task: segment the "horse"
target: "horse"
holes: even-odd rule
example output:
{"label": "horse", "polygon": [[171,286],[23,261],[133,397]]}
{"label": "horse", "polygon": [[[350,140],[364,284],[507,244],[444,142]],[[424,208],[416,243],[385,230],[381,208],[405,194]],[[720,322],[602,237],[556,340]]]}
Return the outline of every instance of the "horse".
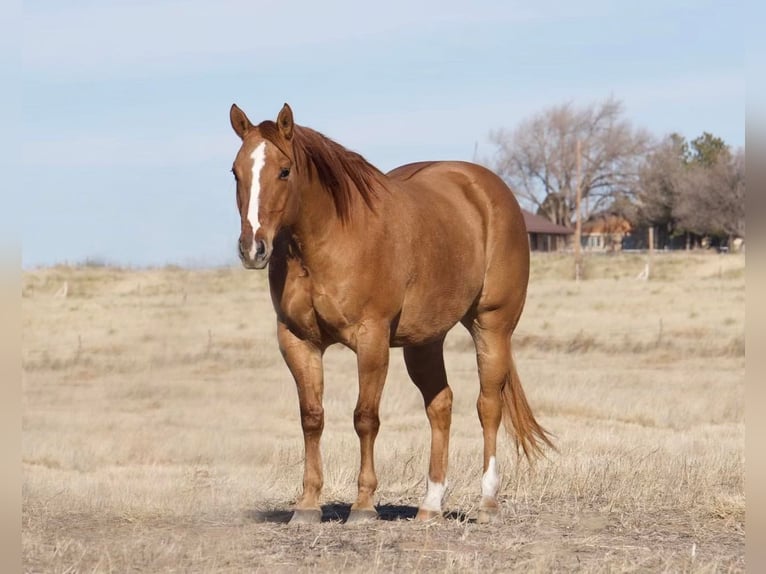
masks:
{"label": "horse", "polygon": [[515,440],[517,450],[531,459],[553,445],[548,432],[537,422],[528,403],[511,354],[511,336],[519,320],[526,298],[530,260],[528,238],[520,207],[508,186],[490,170],[470,162],[430,161],[403,165],[384,174],[360,156],[313,129],[295,124],[291,107],[285,103],[276,119],[254,125],[235,103],[230,110],[230,123],[242,142],[231,168],[236,181],[236,199],[241,221],[238,255],[245,269],[268,269],[270,292],[276,316],[278,346],[297,387],[305,453],[302,493],[295,504],[290,523],[315,523],[321,520],[320,499],[323,481],[320,441],[324,425],[323,394],[323,353],[337,342],[356,352],[359,390],[352,421],[360,443],[358,493],[346,522],[377,519],[374,497],[378,482],[374,466],[374,444],[380,427],[379,406],[388,368],[390,347],[402,347],[408,374],[421,393],[432,435],[425,493],[415,518],[422,521],[441,517],[447,486],[448,451],[453,397],[446,375],[443,354],[445,335],[459,322],[467,328],[475,343],[479,378],[478,413],[483,433],[483,470],[478,521],[497,520],[500,479],[496,462],[497,435],[501,419]]}

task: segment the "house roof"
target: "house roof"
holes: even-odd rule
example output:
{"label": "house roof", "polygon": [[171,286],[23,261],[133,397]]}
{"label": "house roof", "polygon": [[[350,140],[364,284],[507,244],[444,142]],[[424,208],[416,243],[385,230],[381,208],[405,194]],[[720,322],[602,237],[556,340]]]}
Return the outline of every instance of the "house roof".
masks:
{"label": "house roof", "polygon": [[538,233],[554,235],[570,235],[574,233],[573,230],[560,225],[558,225],[543,217],[522,209],[523,216],[527,229],[527,233]]}

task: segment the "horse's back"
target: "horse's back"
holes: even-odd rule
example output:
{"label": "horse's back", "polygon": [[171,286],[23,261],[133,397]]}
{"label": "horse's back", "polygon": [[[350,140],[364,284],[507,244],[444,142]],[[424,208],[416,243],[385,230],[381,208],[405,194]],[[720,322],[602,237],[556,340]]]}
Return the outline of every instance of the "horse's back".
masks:
{"label": "horse's back", "polygon": [[463,161],[428,161],[407,164],[397,167],[386,174],[389,179],[398,183],[405,189],[411,189],[415,193],[421,193],[427,195],[431,192],[440,192],[455,193],[451,188],[459,188],[470,199],[487,199],[487,215],[512,220],[513,225],[526,233],[525,225],[518,202],[509,188],[502,179],[489,169],[480,165]]}
{"label": "horse's back", "polygon": [[528,252],[527,231],[519,204],[508,186],[492,171],[477,164],[461,161],[431,161],[406,164],[396,168],[387,173],[387,177],[398,184],[402,192],[408,194],[417,202],[432,207],[434,201],[447,201],[459,211],[455,215],[466,217],[473,211],[480,217],[486,232],[485,242],[495,243],[499,242],[512,251]]}

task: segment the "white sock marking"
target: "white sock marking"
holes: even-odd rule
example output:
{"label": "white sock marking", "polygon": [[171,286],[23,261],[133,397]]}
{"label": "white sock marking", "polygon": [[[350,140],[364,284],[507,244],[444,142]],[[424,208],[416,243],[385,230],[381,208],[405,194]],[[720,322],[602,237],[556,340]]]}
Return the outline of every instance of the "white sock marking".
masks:
{"label": "white sock marking", "polygon": [[437,512],[441,512],[442,508],[442,503],[446,495],[447,483],[434,482],[427,478],[427,491],[421,507],[423,509]]}
{"label": "white sock marking", "polygon": [[[261,187],[260,182],[260,175],[265,162],[265,155],[266,141],[259,143],[251,154],[253,161],[250,196],[247,215],[247,219],[254,234],[260,225],[258,217],[259,201],[259,196]],[[253,239],[249,254],[251,260],[255,257],[256,251],[256,245]]]}
{"label": "white sock marking", "polygon": [[500,484],[500,478],[498,475],[496,467],[496,460],[494,456],[491,456],[489,462],[487,470],[482,477],[482,496],[493,499],[496,497]]}

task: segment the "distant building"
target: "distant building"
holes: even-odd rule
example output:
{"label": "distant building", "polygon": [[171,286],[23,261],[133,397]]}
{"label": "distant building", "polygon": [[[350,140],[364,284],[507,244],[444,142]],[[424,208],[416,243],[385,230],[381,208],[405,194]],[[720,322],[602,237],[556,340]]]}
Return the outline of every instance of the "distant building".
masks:
{"label": "distant building", "polygon": [[554,223],[542,216],[537,215],[522,209],[524,219],[529,237],[530,250],[547,252],[564,250],[569,245],[570,239],[573,234],[573,230]]}
{"label": "distant building", "polygon": [[632,224],[626,219],[618,215],[605,213],[601,213],[592,216],[582,224],[581,243],[584,250],[592,252],[614,252],[621,251],[623,247],[623,240],[630,235],[633,230]]}

